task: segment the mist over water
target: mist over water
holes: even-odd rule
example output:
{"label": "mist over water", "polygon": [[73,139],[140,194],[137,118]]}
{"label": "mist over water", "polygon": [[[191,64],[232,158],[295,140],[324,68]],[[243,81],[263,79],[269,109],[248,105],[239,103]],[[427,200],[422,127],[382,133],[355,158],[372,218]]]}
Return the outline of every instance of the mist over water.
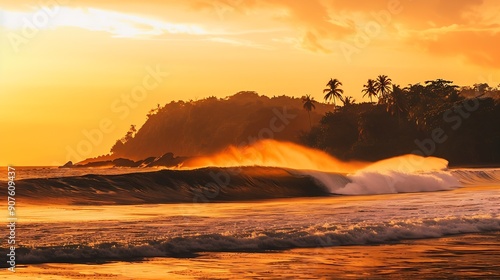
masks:
{"label": "mist over water", "polygon": [[230,146],[223,151],[209,156],[199,157],[185,161],[182,167],[189,169],[208,167],[230,167],[253,166],[278,167],[301,170],[312,170],[325,172],[346,173],[351,173],[362,170],[378,172],[397,171],[414,172],[446,169],[449,162],[444,159],[433,157],[423,157],[416,155],[406,155],[382,160],[374,163],[358,161],[342,161],[320,150],[302,146],[298,144],[267,139],[255,143],[247,146]]}
{"label": "mist over water", "polygon": [[344,162],[331,156],[324,152],[296,144],[271,140],[263,140],[252,145],[241,147],[229,147],[224,151],[210,156],[193,159],[185,163],[183,168],[198,168],[211,166],[222,167],[254,166],[277,167],[291,169],[294,173],[311,176],[328,189],[330,193],[350,195],[413,192],[449,190],[462,186],[460,182],[447,170],[448,162],[444,159],[433,157],[423,157],[416,155],[405,155],[382,160],[374,163],[362,162]]}
{"label": "mist over water", "polygon": [[220,167],[260,166],[271,167],[277,167],[304,170],[315,170],[325,172],[348,173],[353,172],[369,165],[367,162],[343,162],[333,157],[322,151],[287,142],[282,142],[274,140],[262,140],[251,145],[235,147],[231,146],[223,151],[210,156],[195,158],[184,163],[183,168]]}

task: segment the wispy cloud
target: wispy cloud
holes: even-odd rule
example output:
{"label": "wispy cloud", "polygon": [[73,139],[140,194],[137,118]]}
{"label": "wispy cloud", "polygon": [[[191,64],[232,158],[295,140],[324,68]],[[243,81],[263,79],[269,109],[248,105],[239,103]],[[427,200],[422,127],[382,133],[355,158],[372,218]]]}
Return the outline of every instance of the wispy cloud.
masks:
{"label": "wispy cloud", "polygon": [[[38,9],[34,9],[30,12],[12,11],[7,10],[3,11],[0,26],[12,31],[21,31],[29,25],[41,30],[56,29],[62,27],[72,27],[84,29],[90,31],[104,32],[109,33],[112,37],[145,40],[174,40],[173,36],[166,36],[178,34],[187,35],[192,35],[191,39],[185,37],[181,40],[198,40],[208,41],[238,46],[270,50],[270,47],[245,39],[237,38],[244,36],[254,34],[269,34],[282,31],[282,29],[264,29],[234,30],[214,29],[208,30],[199,24],[185,23],[177,23],[156,19],[150,17],[93,8],[85,8],[57,7],[57,11],[52,7],[39,7]],[[39,20],[44,18],[48,20]]]}
{"label": "wispy cloud", "polygon": [[[442,55],[438,50],[449,46],[449,53],[459,56],[470,56],[472,61],[478,57],[477,53],[485,53],[481,49],[489,50],[493,42],[497,42],[499,36],[500,8],[496,0],[422,0],[418,1],[404,0],[397,1],[377,0],[363,2],[348,0],[293,0],[198,0],[170,1],[144,0],[147,5],[140,12],[134,10],[136,1],[124,0],[120,3],[125,5],[115,5],[96,0],[87,0],[84,4],[95,8],[79,8],[61,7],[60,13],[39,29],[46,29],[64,27],[75,27],[93,31],[105,32],[115,37],[148,40],[201,40],[246,47],[268,49],[272,46],[284,45],[309,51],[329,54],[338,52],[338,43],[346,42],[353,44],[366,37],[366,30],[369,23],[384,21],[382,31],[370,39],[380,46],[390,46],[397,49],[411,49],[415,46],[420,46],[431,55]],[[41,11],[39,7],[28,12],[4,10],[1,25],[5,28],[16,30],[22,29],[26,19]],[[389,5],[394,2],[399,2],[402,12],[383,19]],[[494,64],[497,59],[494,54],[489,54],[487,61],[482,54],[479,60]],[[467,44],[459,40],[467,40],[466,35],[470,38]],[[447,40],[455,42],[456,45],[447,44]],[[179,22],[180,17],[188,22]],[[186,36],[173,36],[179,34]]]}
{"label": "wispy cloud", "polygon": [[458,56],[463,58],[471,63],[483,66],[499,68],[500,64],[500,55],[497,49],[500,42],[500,27],[497,23],[490,25],[464,26],[458,25],[454,25],[443,27],[409,32],[410,35],[406,37],[406,43],[423,49],[429,53],[438,56]]}
{"label": "wispy cloud", "polygon": [[222,43],[231,45],[236,46],[240,46],[254,48],[268,50],[274,49],[272,47],[260,44],[258,44],[254,42],[246,40],[242,40],[219,37],[212,37],[214,38],[209,38],[208,41]]}
{"label": "wispy cloud", "polygon": [[136,15],[116,12],[93,8],[85,8],[57,7],[56,11],[54,7],[43,7],[29,12],[22,11],[11,11],[7,10],[3,11],[1,24],[4,28],[12,30],[21,30],[31,25],[40,30],[49,29],[53,29],[61,27],[75,27],[85,29],[91,31],[99,31],[106,32],[116,37],[138,38],[152,36],[158,36],[166,34],[180,34],[203,35],[208,34],[203,28],[196,24],[176,23],[144,17]]}

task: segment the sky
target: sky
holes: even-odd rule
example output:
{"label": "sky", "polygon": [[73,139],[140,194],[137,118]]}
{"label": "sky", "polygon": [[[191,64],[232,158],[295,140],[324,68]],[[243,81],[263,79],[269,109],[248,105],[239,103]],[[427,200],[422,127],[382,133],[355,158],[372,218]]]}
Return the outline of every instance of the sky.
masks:
{"label": "sky", "polygon": [[460,86],[486,82],[493,86],[500,84],[500,6],[496,0],[372,0],[368,1],[336,0],[236,0],[96,1],[60,0],[20,1],[0,0],[0,165],[60,165],[70,160],[74,162],[108,153],[114,142],[125,134],[131,124],[142,125],[150,108],[179,100],[196,100],[210,96],[225,97],[246,89],[270,96],[284,94],[299,97],[309,93],[317,100],[323,100],[322,91],[330,78],[337,78],[342,82],[345,93],[358,101],[369,101],[360,93],[367,80],[382,74],[387,75],[397,84],[404,85],[439,78],[450,79]]}

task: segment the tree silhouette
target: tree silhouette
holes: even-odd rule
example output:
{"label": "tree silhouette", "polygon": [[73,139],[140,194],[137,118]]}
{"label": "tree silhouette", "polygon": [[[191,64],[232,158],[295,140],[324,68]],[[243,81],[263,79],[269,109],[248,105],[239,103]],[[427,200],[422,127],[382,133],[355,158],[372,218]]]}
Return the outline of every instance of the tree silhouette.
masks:
{"label": "tree silhouette", "polygon": [[158,103],[156,108],[152,108],[152,109],[148,111],[147,116],[147,118],[149,118],[154,115],[160,112],[161,107],[160,104],[159,105]]}
{"label": "tree silhouette", "polygon": [[333,99],[334,109],[336,106],[336,100],[337,98],[341,99],[344,91],[338,87],[342,86],[342,84],[339,80],[335,79],[330,79],[330,81],[326,84],[327,88],[323,90],[323,93],[325,93],[324,99],[328,102],[328,101]]}
{"label": "tree silhouette", "polygon": [[407,112],[407,103],[405,99],[405,93],[403,89],[396,85],[393,85],[393,89],[390,93],[387,98],[386,109],[392,116],[396,115],[398,119],[399,122],[400,120],[401,115]]}
{"label": "tree silhouette", "polygon": [[364,97],[368,95],[369,99],[370,97],[370,102],[374,102],[372,101],[372,97],[377,97],[377,90],[376,81],[371,79],[368,79],[367,84],[366,83],[363,87],[365,88],[361,91],[365,93],[363,96]]}
{"label": "tree silhouette", "polygon": [[311,110],[315,109],[316,108],[314,103],[317,102],[313,99],[315,98],[310,96],[312,95],[307,95],[303,97],[302,98],[303,104],[303,108],[308,112],[310,127],[312,130],[312,126],[310,114]]}
{"label": "tree silhouette", "polygon": [[431,95],[431,97],[439,99],[441,101],[446,102],[446,100],[453,102],[457,101],[458,97],[458,86],[453,85],[453,81],[446,80],[442,79],[433,80],[425,81],[426,88]]}
{"label": "tree silhouette", "polygon": [[388,96],[387,96],[391,89],[392,81],[388,76],[384,75],[379,75],[376,80],[375,82],[375,86],[378,93],[380,93],[379,102],[385,103],[387,100]]}
{"label": "tree silhouette", "polygon": [[137,132],[136,125],[131,125],[127,133],[126,134],[122,139],[122,143],[126,143],[127,142],[134,137],[135,133]]}
{"label": "tree silhouette", "polygon": [[344,105],[344,107],[346,107],[350,106],[354,104],[356,100],[351,96],[345,96],[347,97],[342,97],[340,98]]}

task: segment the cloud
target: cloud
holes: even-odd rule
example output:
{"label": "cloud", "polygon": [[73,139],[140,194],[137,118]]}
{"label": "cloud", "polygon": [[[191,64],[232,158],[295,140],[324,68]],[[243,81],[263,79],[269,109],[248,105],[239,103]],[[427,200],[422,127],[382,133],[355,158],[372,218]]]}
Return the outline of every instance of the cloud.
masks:
{"label": "cloud", "polygon": [[459,56],[464,58],[470,63],[488,67],[496,68],[500,67],[500,53],[497,51],[500,44],[500,25],[494,24],[495,25],[468,27],[454,25],[444,28],[437,28],[419,32],[409,39],[408,44],[416,45],[424,49],[431,54],[437,56]]}
{"label": "cloud", "polygon": [[234,46],[238,46],[254,48],[266,50],[270,50],[271,48],[267,46],[259,44],[246,40],[241,40],[228,38],[220,37],[212,37],[214,38],[209,38],[208,41],[227,44]]}
{"label": "cloud", "polygon": [[[270,15],[274,21],[286,23],[290,28],[294,30],[302,48],[315,52],[329,53],[333,51],[332,45],[336,42],[349,42],[361,33],[369,21],[377,21],[377,14],[388,13],[392,7],[397,6],[401,8],[402,12],[397,14],[390,14],[389,21],[382,33],[392,32],[389,37],[397,38],[403,33],[415,35],[410,42],[416,39],[422,40],[418,32],[424,32],[431,28],[443,28],[444,32],[449,26],[462,25],[467,27],[478,24],[484,24],[483,14],[488,10],[496,6],[496,2],[489,0],[456,0],[452,2],[447,0],[422,0],[418,1],[404,0],[375,0],[362,2],[349,0],[299,0],[295,1],[283,0],[190,0],[190,7],[196,10],[210,11],[225,20],[236,20],[237,16],[230,15],[235,14],[242,16],[255,16]],[[480,42],[492,36],[488,32],[482,40],[481,34],[476,34]],[[392,39],[386,43],[393,44]],[[433,47],[429,46],[429,50],[432,52]]]}
{"label": "cloud", "polygon": [[354,28],[351,23],[335,21],[331,16],[328,7],[318,0],[302,1],[274,0],[254,0],[250,1],[236,0],[204,1],[200,0],[191,2],[191,7],[196,10],[211,11],[226,20],[232,12],[241,15],[258,17],[256,14],[264,15],[275,22],[279,22],[287,24],[289,28],[299,33],[300,47],[314,51],[331,52],[323,42],[344,37],[353,32]]}
{"label": "cloud", "polygon": [[[386,46],[402,49],[411,49],[415,45],[433,55],[441,56],[446,55],[463,56],[473,63],[492,66],[497,65],[497,55],[492,46],[498,43],[498,27],[494,26],[500,22],[500,7],[497,0],[376,0],[359,2],[351,0],[195,0],[174,1],[146,0],[140,3],[135,0],[124,0],[117,3],[94,0],[71,0],[71,6],[84,8],[73,8],[71,17],[83,19],[77,24],[81,28],[106,32],[118,37],[142,38],[163,37],[173,34],[187,34],[227,44],[256,47],[267,45],[271,42],[277,42],[319,53],[331,53],[338,50],[339,43],[352,43],[361,33],[366,31],[367,24],[378,20],[377,15],[386,14],[391,5],[399,5],[402,12],[390,16],[383,25],[382,31],[377,33],[371,40],[377,42],[377,47],[382,49]],[[0,0],[2,6],[25,7],[28,1],[14,1]],[[179,19],[187,19],[180,23]]]}
{"label": "cloud", "polygon": [[106,32],[113,37],[146,40],[172,40],[174,35],[188,35],[195,40],[216,42],[230,45],[270,50],[269,46],[251,41],[247,37],[254,35],[264,35],[281,31],[279,29],[261,30],[257,29],[241,30],[206,29],[201,21],[199,24],[178,23],[152,17],[151,15],[142,15],[88,7],[77,7],[55,6],[34,6],[26,11],[2,10],[2,20],[0,26],[8,30],[12,33],[22,33],[25,29],[52,30],[62,27],[72,27],[84,29],[89,31]]}
{"label": "cloud", "polygon": [[92,8],[81,8],[59,7],[55,8],[41,7],[39,9],[29,12],[4,11],[2,24],[6,29],[16,30],[20,30],[29,25],[36,27],[38,29],[52,29],[60,27],[75,27],[93,31],[101,31],[109,33],[116,37],[126,37],[135,38],[151,36],[157,36],[165,34],[179,34],[202,35],[207,32],[197,25],[174,23],[123,13]]}
{"label": "cloud", "polygon": [[301,42],[301,46],[308,50],[317,51],[325,53],[331,53],[331,50],[323,46],[321,42],[321,38],[320,40],[314,31],[308,31],[302,39]]}
{"label": "cloud", "polygon": [[351,21],[336,21],[329,12],[329,8],[320,1],[297,1],[275,0],[267,0],[266,3],[278,6],[287,11],[287,13],[279,18],[279,19],[287,22],[297,29],[302,31],[301,38],[301,46],[306,49],[319,52],[328,53],[332,51],[328,46],[330,41],[341,39],[355,32],[355,28]]}

